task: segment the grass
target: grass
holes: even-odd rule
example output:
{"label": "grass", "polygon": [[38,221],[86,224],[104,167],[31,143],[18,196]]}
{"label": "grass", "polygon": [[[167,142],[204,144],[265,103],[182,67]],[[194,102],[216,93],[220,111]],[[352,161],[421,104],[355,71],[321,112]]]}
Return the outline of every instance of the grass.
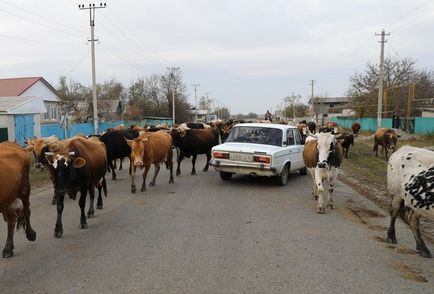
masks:
{"label": "grass", "polygon": [[31,161],[30,176],[30,180],[31,190],[36,189],[44,187],[50,184],[51,180],[49,176],[48,171],[44,169],[36,169],[34,166],[34,157],[35,156],[31,155]]}
{"label": "grass", "polygon": [[[372,133],[366,132],[362,132],[356,140],[354,146],[350,146],[348,156],[342,163],[340,170],[340,179],[349,184],[359,192],[368,198],[375,201],[379,205],[384,208],[388,208],[389,204],[389,200],[387,192],[387,161],[381,155],[381,147],[379,147],[378,158],[372,151],[374,143],[372,136],[371,138]],[[427,135],[423,136],[411,136],[412,140],[404,140],[398,139],[398,148],[404,145],[411,145],[417,147],[421,147],[434,146],[434,135]]]}

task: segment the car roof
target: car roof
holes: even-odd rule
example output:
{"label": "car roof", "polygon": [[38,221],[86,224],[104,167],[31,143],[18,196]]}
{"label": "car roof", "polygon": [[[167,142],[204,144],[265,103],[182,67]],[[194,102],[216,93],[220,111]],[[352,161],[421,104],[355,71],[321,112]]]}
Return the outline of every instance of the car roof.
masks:
{"label": "car roof", "polygon": [[275,128],[283,130],[289,129],[296,129],[297,127],[290,125],[282,124],[264,123],[241,123],[234,126],[235,127],[241,127],[245,126],[250,127],[256,127],[271,128]]}

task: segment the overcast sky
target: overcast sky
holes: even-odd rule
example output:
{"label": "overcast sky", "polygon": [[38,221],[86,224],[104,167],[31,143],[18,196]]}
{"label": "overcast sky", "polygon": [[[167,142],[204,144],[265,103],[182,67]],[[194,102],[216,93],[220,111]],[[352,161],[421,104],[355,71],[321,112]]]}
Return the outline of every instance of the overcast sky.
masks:
{"label": "overcast sky", "polygon": [[[283,102],[283,98],[293,93],[301,96],[304,102],[311,96],[310,80],[314,80],[314,93],[330,96],[343,96],[349,86],[349,77],[356,71],[363,71],[367,62],[378,63],[380,52],[379,37],[374,35],[383,28],[391,34],[385,47],[385,56],[414,59],[418,68],[434,70],[434,1],[409,0],[351,0],[310,1],[306,0],[225,0],[221,1],[189,0],[119,1],[106,1],[107,8],[97,10],[95,32],[100,41],[96,46],[97,83],[114,78],[128,87],[135,79],[165,72],[167,67],[179,65],[189,92],[189,102],[194,105],[194,91],[190,84],[199,84],[198,97],[207,93],[218,104],[228,107],[232,114],[254,112],[262,114],[268,109],[274,111]],[[71,0],[0,0],[0,78],[42,76],[55,87],[62,75],[73,81],[91,85],[91,62],[90,45],[86,41],[90,37],[89,12],[78,10],[78,4],[90,4]]]}

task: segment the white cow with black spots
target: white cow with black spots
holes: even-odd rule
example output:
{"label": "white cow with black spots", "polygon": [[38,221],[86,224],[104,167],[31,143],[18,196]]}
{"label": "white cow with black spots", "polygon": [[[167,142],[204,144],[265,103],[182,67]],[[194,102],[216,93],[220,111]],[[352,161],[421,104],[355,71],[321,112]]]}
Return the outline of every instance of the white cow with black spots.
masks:
{"label": "white cow with black spots", "polygon": [[408,146],[403,146],[391,156],[388,163],[387,176],[387,184],[389,192],[392,196],[391,209],[391,220],[389,229],[387,234],[387,241],[394,244],[397,243],[395,232],[395,220],[399,214],[409,225],[414,235],[416,243],[416,248],[421,256],[426,257],[431,257],[431,253],[426,246],[421,236],[419,226],[419,222],[421,215],[434,220],[434,152],[425,149]]}

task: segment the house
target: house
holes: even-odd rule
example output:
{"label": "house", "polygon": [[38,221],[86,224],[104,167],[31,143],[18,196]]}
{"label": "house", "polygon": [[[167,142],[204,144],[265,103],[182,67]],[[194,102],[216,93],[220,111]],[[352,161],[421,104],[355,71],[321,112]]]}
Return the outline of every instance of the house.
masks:
{"label": "house", "polygon": [[316,123],[324,125],[328,122],[330,117],[339,116],[339,117],[346,116],[354,116],[355,112],[350,105],[350,99],[347,97],[314,97],[309,100],[309,105],[310,111]]}
{"label": "house", "polygon": [[31,96],[40,98],[43,102],[45,106],[46,112],[40,114],[41,123],[58,123],[60,120],[60,105],[61,99],[55,89],[42,77],[26,77],[24,78],[14,78],[0,79],[0,100],[3,97],[10,97]]}
{"label": "house", "polygon": [[40,114],[47,111],[41,97],[31,96],[12,96],[10,97],[0,97],[0,142],[8,140],[15,141],[23,146],[25,138],[31,138],[34,136],[41,136]]}

